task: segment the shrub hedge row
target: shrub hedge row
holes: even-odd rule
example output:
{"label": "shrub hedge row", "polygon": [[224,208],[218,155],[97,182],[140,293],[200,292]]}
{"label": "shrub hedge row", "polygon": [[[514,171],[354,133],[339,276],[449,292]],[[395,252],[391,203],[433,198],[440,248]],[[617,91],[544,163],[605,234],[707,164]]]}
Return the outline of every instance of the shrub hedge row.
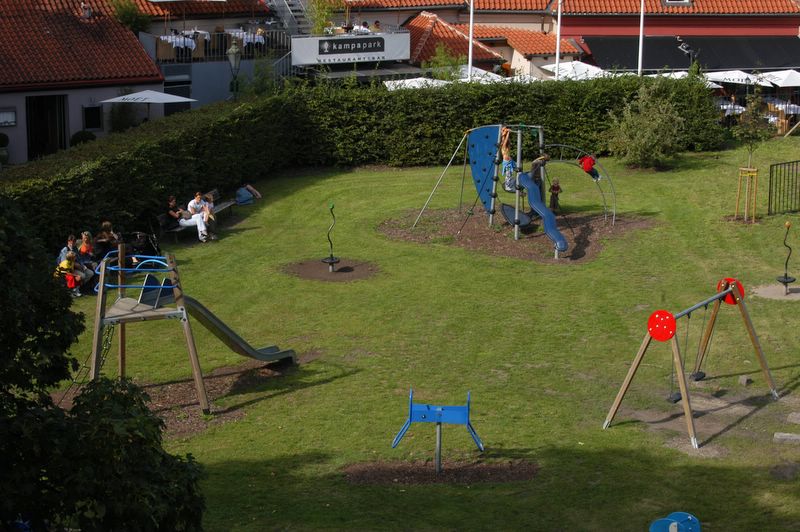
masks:
{"label": "shrub hedge row", "polygon": [[[564,81],[526,84],[452,85],[444,88],[388,92],[381,86],[353,87],[329,85],[297,86],[272,95],[234,103],[222,103],[179,114],[61,152],[32,163],[13,168],[3,174],[3,192],[15,199],[41,234],[42,239],[55,250],[64,241],[66,233],[97,227],[102,220],[111,219],[119,230],[144,230],[152,226],[153,215],[162,212],[167,194],[188,198],[193,191],[219,188],[228,192],[241,182],[261,179],[278,169],[295,166],[386,164],[396,166],[446,164],[467,128],[494,123],[524,123],[544,126],[547,143],[571,144],[589,151],[604,152],[609,112],[617,112],[642,84],[656,81],[629,76],[581,82]],[[688,149],[700,150],[717,147],[722,140],[718,117],[709,93],[698,81],[660,79],[665,97],[673,101],[687,121],[683,145]]]}

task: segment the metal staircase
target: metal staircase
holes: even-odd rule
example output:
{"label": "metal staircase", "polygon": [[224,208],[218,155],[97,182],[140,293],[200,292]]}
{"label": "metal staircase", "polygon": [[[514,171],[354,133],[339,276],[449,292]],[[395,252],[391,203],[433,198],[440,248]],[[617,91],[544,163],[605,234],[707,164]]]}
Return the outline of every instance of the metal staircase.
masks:
{"label": "metal staircase", "polygon": [[311,23],[307,16],[305,6],[302,0],[273,0],[270,4],[270,8],[280,17],[289,33],[293,35],[309,35],[311,32]]}

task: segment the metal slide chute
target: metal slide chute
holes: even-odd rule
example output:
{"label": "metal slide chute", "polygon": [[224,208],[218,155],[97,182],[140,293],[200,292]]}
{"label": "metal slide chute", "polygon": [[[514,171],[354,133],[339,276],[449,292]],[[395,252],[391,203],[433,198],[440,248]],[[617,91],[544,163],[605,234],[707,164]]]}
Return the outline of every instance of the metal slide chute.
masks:
{"label": "metal slide chute", "polygon": [[291,359],[293,363],[297,361],[294,350],[281,350],[276,346],[271,346],[259,349],[255,349],[208,309],[194,298],[184,295],[183,299],[186,309],[190,316],[196,320],[225,344],[230,349],[240,355],[268,362],[286,359]]}

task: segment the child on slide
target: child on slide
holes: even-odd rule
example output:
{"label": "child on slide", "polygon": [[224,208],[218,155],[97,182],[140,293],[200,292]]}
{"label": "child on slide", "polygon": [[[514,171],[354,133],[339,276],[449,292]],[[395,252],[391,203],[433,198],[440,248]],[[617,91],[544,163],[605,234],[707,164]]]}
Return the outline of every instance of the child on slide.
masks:
{"label": "child on slide", "polygon": [[591,176],[594,181],[598,181],[600,177],[599,173],[595,166],[597,158],[594,154],[590,155],[588,154],[579,158],[578,161],[579,164],[584,171]]}

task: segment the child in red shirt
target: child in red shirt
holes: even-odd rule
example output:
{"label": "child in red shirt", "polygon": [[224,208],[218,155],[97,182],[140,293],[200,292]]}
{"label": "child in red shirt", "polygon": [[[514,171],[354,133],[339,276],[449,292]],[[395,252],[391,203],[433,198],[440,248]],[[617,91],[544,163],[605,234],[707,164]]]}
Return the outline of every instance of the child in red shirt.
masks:
{"label": "child in red shirt", "polygon": [[584,171],[591,176],[593,180],[598,181],[600,177],[598,170],[594,167],[596,162],[596,156],[587,154],[579,158],[578,161],[579,164]]}

